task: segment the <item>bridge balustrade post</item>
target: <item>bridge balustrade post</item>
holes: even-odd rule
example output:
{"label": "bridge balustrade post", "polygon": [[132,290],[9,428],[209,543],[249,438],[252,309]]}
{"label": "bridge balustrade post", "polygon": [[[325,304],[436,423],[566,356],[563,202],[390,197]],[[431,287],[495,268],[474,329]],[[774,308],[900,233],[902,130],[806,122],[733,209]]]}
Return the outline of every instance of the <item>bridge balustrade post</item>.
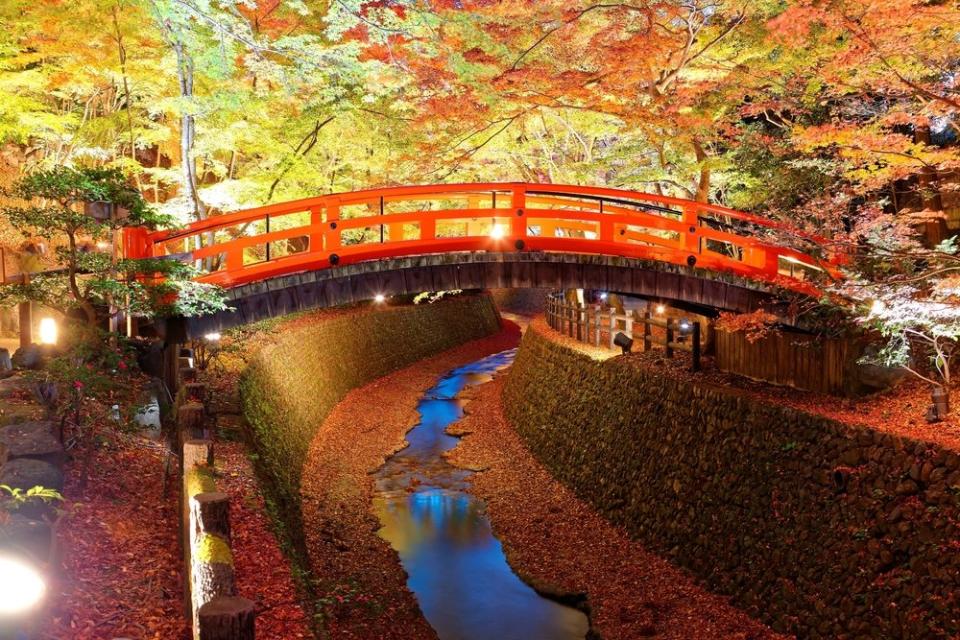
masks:
{"label": "bridge balustrade post", "polygon": [[512,199],[511,203],[513,211],[513,215],[511,221],[511,235],[515,238],[523,238],[527,236],[526,209],[526,195],[525,188],[518,186],[514,186],[512,192]]}
{"label": "bridge balustrade post", "polygon": [[317,253],[323,251],[323,240],[324,236],[323,223],[323,210],[319,207],[312,207],[310,210],[310,218],[311,232],[309,235],[309,253]]}
{"label": "bridge balustrade post", "polygon": [[700,254],[700,237],[698,233],[699,227],[699,213],[695,205],[688,205],[683,207],[683,224],[687,227],[683,235],[683,241],[685,250],[692,254]]}
{"label": "bridge balustrade post", "polygon": [[323,235],[324,241],[324,249],[329,252],[337,249],[341,246],[340,231],[338,228],[340,208],[339,203],[326,205],[326,224]]}
{"label": "bridge balustrade post", "polygon": [[650,326],[651,314],[648,308],[643,315],[643,321],[644,325],[643,332],[643,348],[644,352],[648,352],[652,348],[651,331],[651,324]]}
{"label": "bridge balustrade post", "polygon": [[601,313],[599,305],[594,308],[595,345],[599,349],[601,341]]}
{"label": "bridge balustrade post", "polygon": [[674,341],[674,337],[673,320],[669,318],[666,321],[666,339],[665,354],[667,358],[673,358],[673,349],[671,345]]}
{"label": "bridge balustrade post", "polygon": [[701,348],[700,343],[701,331],[700,322],[694,322],[692,325],[691,341],[692,339],[692,369],[695,373],[701,370]]}

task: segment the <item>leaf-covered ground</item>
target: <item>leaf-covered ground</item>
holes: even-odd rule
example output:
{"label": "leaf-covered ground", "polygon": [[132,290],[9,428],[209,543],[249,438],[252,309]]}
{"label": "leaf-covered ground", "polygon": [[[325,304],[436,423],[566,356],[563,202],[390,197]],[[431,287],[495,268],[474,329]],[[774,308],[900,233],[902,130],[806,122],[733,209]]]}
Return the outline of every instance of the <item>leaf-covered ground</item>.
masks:
{"label": "leaf-covered ground", "polygon": [[91,640],[124,637],[141,639],[178,640],[187,637],[188,631],[183,611],[181,555],[178,543],[177,488],[173,485],[163,492],[165,456],[161,446],[128,437],[109,438],[108,433],[101,433],[100,446],[79,454],[68,466],[65,491],[67,512],[59,525],[63,570],[52,589],[52,615],[41,635],[51,639]]}
{"label": "leaf-covered ground", "polygon": [[[86,640],[120,638],[179,640],[189,637],[183,598],[183,564],[178,513],[179,487],[176,475],[177,459],[168,459],[163,445],[126,432],[105,418],[104,405],[92,399],[86,404],[84,425],[87,432],[67,463],[64,514],[58,525],[61,568],[51,588],[50,615],[40,633],[40,638],[62,640]],[[239,594],[257,602],[257,639],[288,640],[312,637],[287,563],[273,534],[261,494],[243,445],[235,442],[218,442],[215,446],[218,489],[231,495],[231,525]],[[131,387],[110,400],[127,404],[139,396],[142,379],[134,378]]]}
{"label": "leaf-covered ground", "polygon": [[450,426],[448,432],[466,436],[448,455],[451,462],[467,468],[484,470],[473,475],[472,489],[486,504],[495,533],[503,544],[511,565],[525,580],[546,593],[587,594],[592,626],[606,640],[624,640],[647,637],[682,640],[746,639],[777,638],[777,634],[730,605],[725,598],[710,593],[698,586],[692,577],[630,539],[625,531],[610,524],[596,511],[556,480],[539,464],[504,418],[500,398],[503,381],[502,375],[490,383],[467,391],[464,396],[470,398],[464,419]]}
{"label": "leaf-covered ground", "polygon": [[960,397],[953,398],[953,413],[944,422],[928,423],[925,418],[927,407],[932,404],[929,385],[910,376],[895,388],[858,399],[841,398],[787,387],[781,387],[720,371],[712,366],[712,358],[704,358],[704,371],[697,373],[690,372],[690,355],[679,351],[674,359],[666,359],[661,350],[655,349],[647,353],[637,352],[624,356],[619,356],[609,349],[593,347],[550,329],[542,317],[534,321],[539,330],[556,341],[598,359],[613,357],[625,357],[639,366],[657,366],[667,378],[710,384],[743,391],[757,397],[850,424],[861,425],[898,436],[931,442],[955,451],[960,451]]}
{"label": "leaf-covered ground", "polygon": [[406,576],[393,549],[375,533],[380,525],[372,510],[373,482],[370,473],[381,466],[387,456],[404,446],[404,434],[417,422],[416,406],[421,396],[447,370],[517,345],[520,331],[513,323],[505,323],[505,329],[495,336],[467,343],[384,377],[349,393],[327,417],[312,445],[302,481],[303,509],[307,542],[326,629],[331,639],[382,640],[408,640],[437,637],[422,615],[411,592],[406,588]]}

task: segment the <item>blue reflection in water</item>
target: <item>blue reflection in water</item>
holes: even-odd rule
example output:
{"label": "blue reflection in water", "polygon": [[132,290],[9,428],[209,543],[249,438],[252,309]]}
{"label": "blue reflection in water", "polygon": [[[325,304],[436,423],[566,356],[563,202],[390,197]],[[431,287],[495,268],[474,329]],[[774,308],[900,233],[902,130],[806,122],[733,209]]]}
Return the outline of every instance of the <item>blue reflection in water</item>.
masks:
{"label": "blue reflection in water", "polygon": [[456,397],[463,388],[489,381],[495,372],[510,365],[517,350],[509,350],[451,371],[426,393],[418,408],[422,420],[405,436],[410,445],[390,458],[376,475],[377,496],[374,504],[383,528],[378,533],[396,549],[409,576],[408,583],[427,619],[443,640],[564,640],[585,637],[588,627],[585,614],[542,597],[522,581],[510,569],[499,541],[494,537],[482,503],[466,492],[469,471],[452,467],[441,455],[456,446],[458,439],[445,433],[445,427],[463,417],[462,404]]}

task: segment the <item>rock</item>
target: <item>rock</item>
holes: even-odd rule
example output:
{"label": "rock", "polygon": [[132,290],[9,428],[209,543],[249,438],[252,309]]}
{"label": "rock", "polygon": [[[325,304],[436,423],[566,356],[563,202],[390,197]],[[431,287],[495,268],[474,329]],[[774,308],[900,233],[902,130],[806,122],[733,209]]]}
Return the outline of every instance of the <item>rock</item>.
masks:
{"label": "rock", "polygon": [[21,347],[16,350],[12,358],[12,364],[19,369],[24,369],[33,370],[38,369],[42,366],[44,355],[43,349],[39,345],[31,344],[25,347]]}
{"label": "rock", "polygon": [[43,417],[43,412],[42,408],[34,404],[9,404],[5,403],[0,406],[0,426],[10,425],[37,420]]}
{"label": "rock", "polygon": [[58,439],[53,432],[54,426],[52,422],[46,421],[35,421],[16,424],[0,428],[0,461],[10,460],[20,458],[31,458],[48,462],[52,464],[61,464],[64,460],[64,450]]}
{"label": "rock", "polygon": [[13,369],[13,365],[11,357],[8,349],[4,348],[0,348],[0,371],[9,371]]}
{"label": "rock", "polygon": [[46,522],[32,519],[18,513],[11,515],[5,524],[0,527],[0,552],[24,553],[30,556],[38,562],[48,562],[52,541],[52,533],[50,525]]}
{"label": "rock", "polygon": [[30,393],[31,387],[30,382],[21,377],[14,377],[0,380],[0,399],[8,399],[16,396],[20,396]]}
{"label": "rock", "polygon": [[62,472],[56,467],[48,462],[29,458],[19,458],[8,461],[0,470],[0,484],[4,484],[13,488],[19,488],[25,491],[36,486],[62,491],[64,480]]}

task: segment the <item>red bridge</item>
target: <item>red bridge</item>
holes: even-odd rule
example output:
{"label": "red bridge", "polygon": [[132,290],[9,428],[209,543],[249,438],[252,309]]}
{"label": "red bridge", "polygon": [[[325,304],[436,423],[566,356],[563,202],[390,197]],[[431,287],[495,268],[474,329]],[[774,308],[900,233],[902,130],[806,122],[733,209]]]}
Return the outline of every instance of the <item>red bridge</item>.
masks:
{"label": "red bridge", "polygon": [[[428,255],[445,265],[476,262],[476,254],[535,254],[555,263],[557,255],[574,256],[581,264],[616,258],[678,266],[701,277],[726,274],[759,286],[774,285],[805,294],[815,294],[814,276],[837,276],[838,256],[817,260],[809,254],[777,244],[771,239],[784,227],[772,221],[723,207],[644,193],[607,188],[528,183],[479,183],[382,188],[292,201],[209,218],[177,230],[149,232],[138,228],[125,230],[125,254],[130,257],[174,257],[194,263],[201,271],[200,280],[230,289],[274,280],[280,277],[358,265],[367,267],[348,271],[354,276],[364,271],[383,271],[383,261]],[[823,254],[821,239],[808,237],[809,248]],[[457,288],[458,282],[434,282],[422,283],[437,288]],[[506,257],[506,261],[530,261],[528,257]],[[597,281],[596,288],[618,289]]]}

